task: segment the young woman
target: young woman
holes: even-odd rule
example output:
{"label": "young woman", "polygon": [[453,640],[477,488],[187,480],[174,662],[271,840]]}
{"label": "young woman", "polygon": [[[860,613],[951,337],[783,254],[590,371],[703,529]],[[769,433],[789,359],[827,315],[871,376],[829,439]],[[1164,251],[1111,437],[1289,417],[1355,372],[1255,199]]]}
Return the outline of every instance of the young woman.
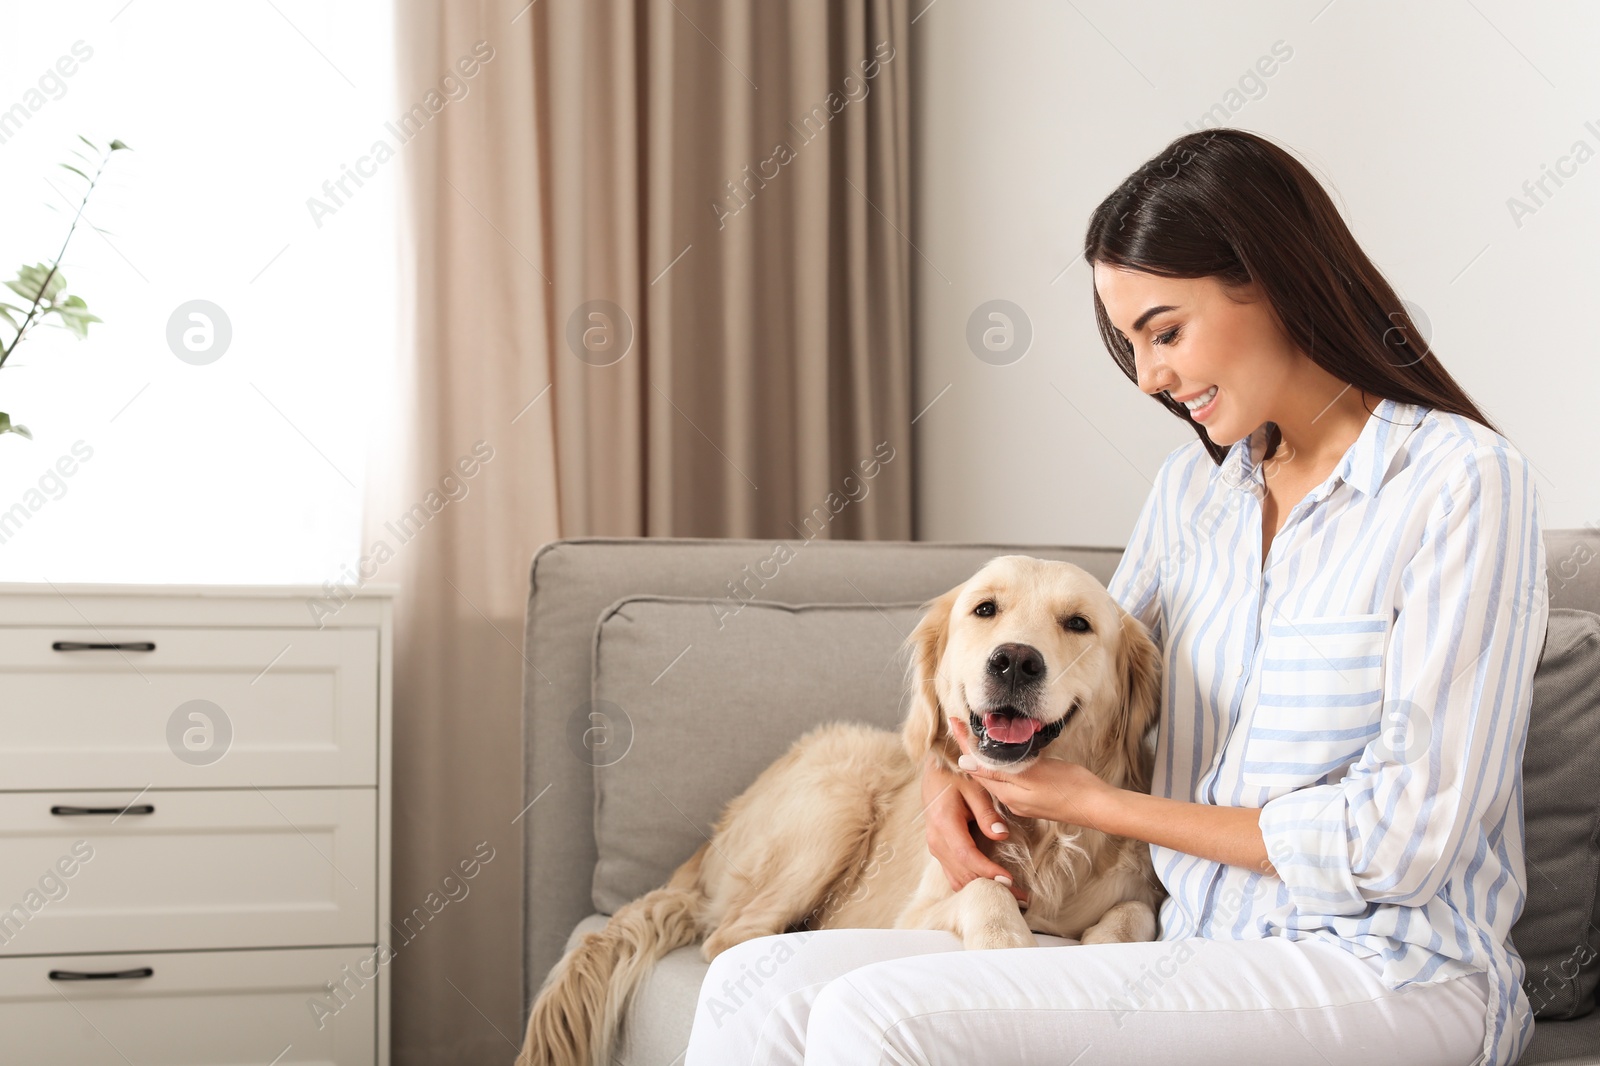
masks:
{"label": "young woman", "polygon": [[[1101,337],[1126,375],[1198,433],[1163,462],[1109,589],[1164,649],[1164,689],[1152,795],[1113,789],[1077,765],[1043,759],[1022,773],[924,771],[928,845],[957,889],[975,877],[1010,878],[976,848],[969,825],[998,841],[1007,836],[996,808],[1148,841],[1166,898],[1156,943],[1085,947],[1042,935],[1037,949],[967,952],[945,932],[840,929],[757,939],[718,956],[703,988],[747,990],[737,1011],[698,1012],[685,1065],[744,1063],[1323,1063],[1509,1066],[1523,1051],[1533,1026],[1509,929],[1525,901],[1520,760],[1548,609],[1541,508],[1530,465],[1453,381],[1312,175],[1281,147],[1239,130],[1184,135],[1137,171],[1094,210],[1085,240]],[[951,719],[964,751],[971,737]]]}

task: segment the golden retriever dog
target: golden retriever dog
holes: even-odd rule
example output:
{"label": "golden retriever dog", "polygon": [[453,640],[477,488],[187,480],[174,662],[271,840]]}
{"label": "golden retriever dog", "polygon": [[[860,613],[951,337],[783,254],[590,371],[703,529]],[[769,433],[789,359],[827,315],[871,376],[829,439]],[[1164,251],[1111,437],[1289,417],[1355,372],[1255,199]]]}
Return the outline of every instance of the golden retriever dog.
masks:
{"label": "golden retriever dog", "polygon": [[706,960],[749,938],[814,927],[947,929],[969,949],[1033,946],[1033,931],[1097,943],[1153,940],[1161,891],[1144,844],[1084,828],[1003,814],[1011,832],[1003,843],[978,836],[978,844],[1030,894],[1026,913],[1002,883],[980,877],[955,893],[926,846],[919,775],[929,753],[952,772],[961,753],[949,733],[947,716],[965,716],[984,765],[1015,772],[1043,757],[1079,762],[1115,786],[1148,790],[1153,759],[1147,736],[1159,709],[1160,657],[1148,633],[1090,574],[1068,563],[1007,554],[988,561],[973,577],[929,602],[908,641],[911,703],[899,735],[850,722],[823,725],[803,736],[725,809],[709,840],[675,871],[668,884],[619,909],[602,931],[588,934],[552,970],[534,1001],[518,1066],[607,1066],[632,995],[659,957],[700,939]]}

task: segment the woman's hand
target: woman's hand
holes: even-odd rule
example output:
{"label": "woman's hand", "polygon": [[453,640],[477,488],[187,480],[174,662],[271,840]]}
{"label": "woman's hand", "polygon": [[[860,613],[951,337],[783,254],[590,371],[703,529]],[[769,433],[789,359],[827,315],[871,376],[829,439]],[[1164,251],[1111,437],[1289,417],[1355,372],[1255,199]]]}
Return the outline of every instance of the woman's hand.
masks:
{"label": "woman's hand", "polygon": [[1027,892],[1015,887],[1005,869],[984,855],[971,836],[968,824],[975,821],[985,836],[998,841],[1007,840],[1009,833],[986,789],[968,776],[947,772],[931,757],[925,765],[922,786],[927,846],[943,869],[953,892],[980,877],[1001,881],[1024,906],[1027,902]]}
{"label": "woman's hand", "polygon": [[1120,791],[1081,765],[1056,759],[1039,759],[1018,774],[983,769],[973,756],[975,744],[966,723],[955,717],[950,717],[950,728],[963,753],[960,763],[967,774],[1010,811],[1020,817],[1041,818],[1067,824],[1099,828],[1099,811]]}

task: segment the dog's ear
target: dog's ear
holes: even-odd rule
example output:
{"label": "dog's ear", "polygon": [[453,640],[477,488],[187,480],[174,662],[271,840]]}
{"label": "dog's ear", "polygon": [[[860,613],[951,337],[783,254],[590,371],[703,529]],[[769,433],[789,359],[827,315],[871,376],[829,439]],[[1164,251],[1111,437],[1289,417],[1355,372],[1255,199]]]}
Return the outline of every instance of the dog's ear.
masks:
{"label": "dog's ear", "polygon": [[924,614],[904,645],[910,650],[908,677],[910,689],[909,708],[902,729],[902,743],[909,756],[920,766],[922,759],[942,737],[949,739],[945,716],[938,697],[935,679],[947,642],[952,608],[963,586],[959,585],[924,604]]}
{"label": "dog's ear", "polygon": [[1119,689],[1119,704],[1111,732],[1112,757],[1123,761],[1128,787],[1148,792],[1150,761],[1144,746],[1146,733],[1159,719],[1162,690],[1162,662],[1160,650],[1151,638],[1144,624],[1119,607],[1121,626],[1121,638],[1116,661],[1116,672]]}

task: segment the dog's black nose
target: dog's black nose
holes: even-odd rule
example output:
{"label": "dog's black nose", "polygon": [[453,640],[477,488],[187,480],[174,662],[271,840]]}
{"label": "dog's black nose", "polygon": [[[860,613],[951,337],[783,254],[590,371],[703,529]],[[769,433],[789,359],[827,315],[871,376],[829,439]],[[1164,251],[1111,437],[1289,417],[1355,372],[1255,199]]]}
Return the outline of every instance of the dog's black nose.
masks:
{"label": "dog's black nose", "polygon": [[1029,684],[1041,680],[1046,672],[1046,665],[1040,652],[1031,646],[1017,643],[1009,643],[998,646],[991,654],[986,665],[991,676],[1015,685]]}

